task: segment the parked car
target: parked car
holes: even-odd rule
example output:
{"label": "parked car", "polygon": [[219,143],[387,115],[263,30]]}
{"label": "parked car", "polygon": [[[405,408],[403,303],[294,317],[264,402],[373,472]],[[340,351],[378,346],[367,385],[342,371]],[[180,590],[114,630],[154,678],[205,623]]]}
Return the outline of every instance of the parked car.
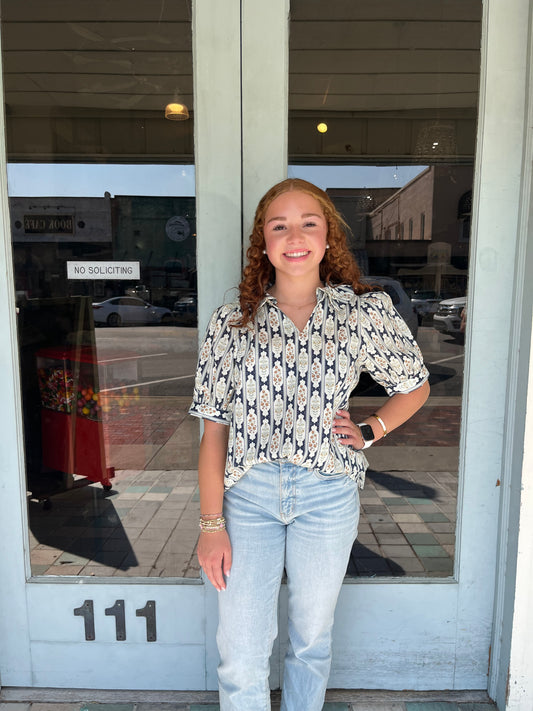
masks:
{"label": "parked car", "polygon": [[438,294],[433,290],[415,290],[411,296],[411,302],[417,314],[419,326],[421,325],[425,317],[432,317],[437,310],[440,302],[453,296],[449,293]]}
{"label": "parked car", "polygon": [[146,285],[140,284],[125,289],[125,294],[129,296],[135,296],[140,298],[145,301],[148,301],[150,298],[150,291]]}
{"label": "parked car", "polygon": [[458,297],[441,301],[436,312],[433,317],[433,324],[436,329],[443,333],[452,335],[457,337],[462,334],[461,327],[461,319],[462,313],[466,305],[466,297]]}
{"label": "parked car", "polygon": [[173,309],[173,313],[176,323],[181,324],[197,325],[197,311],[198,307],[196,294],[190,294],[180,297],[174,304]]}
{"label": "parked car", "polygon": [[364,283],[381,287],[391,298],[393,304],[400,315],[407,324],[414,338],[416,339],[418,330],[418,317],[409,297],[398,280],[389,277],[377,276],[379,277],[370,276],[366,276],[361,279]]}
{"label": "parked car", "polygon": [[164,323],[172,323],[173,319],[172,312],[167,308],[155,306],[139,298],[130,296],[114,297],[101,302],[92,303],[94,320],[96,325],[103,324],[116,327],[122,324],[137,325],[146,325]]}

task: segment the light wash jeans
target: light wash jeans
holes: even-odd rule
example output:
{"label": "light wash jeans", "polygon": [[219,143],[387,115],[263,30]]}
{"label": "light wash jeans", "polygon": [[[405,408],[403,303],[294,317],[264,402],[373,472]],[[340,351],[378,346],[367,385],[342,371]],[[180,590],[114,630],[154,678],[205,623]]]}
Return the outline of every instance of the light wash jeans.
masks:
{"label": "light wash jeans", "polygon": [[282,575],[285,567],[287,577],[289,616],[289,645],[285,660],[281,711],[322,711],[331,662],[331,636],[335,607],[345,573],[359,518],[359,500],[357,484],[345,475],[326,475],[282,460],[255,466],[225,493],[224,508],[233,554],[233,562],[226,589],[218,594],[219,608],[218,646],[221,659],[219,670],[220,711],[266,711],[270,710],[269,675],[269,659],[277,632],[277,605]]}

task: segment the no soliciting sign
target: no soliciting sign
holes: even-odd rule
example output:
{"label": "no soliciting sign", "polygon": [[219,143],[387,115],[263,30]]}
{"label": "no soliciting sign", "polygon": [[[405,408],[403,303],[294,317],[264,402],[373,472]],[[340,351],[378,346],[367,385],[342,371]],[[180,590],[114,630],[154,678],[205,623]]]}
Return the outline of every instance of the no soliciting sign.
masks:
{"label": "no soliciting sign", "polygon": [[67,261],[67,278],[73,280],[140,280],[140,262],[136,261]]}

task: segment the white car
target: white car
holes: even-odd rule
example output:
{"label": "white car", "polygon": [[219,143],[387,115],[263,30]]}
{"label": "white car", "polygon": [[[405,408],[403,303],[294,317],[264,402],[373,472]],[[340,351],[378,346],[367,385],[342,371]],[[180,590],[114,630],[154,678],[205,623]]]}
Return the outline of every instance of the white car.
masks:
{"label": "white car", "polygon": [[119,326],[123,324],[136,325],[145,325],[165,323],[173,323],[173,318],[172,313],[169,309],[152,305],[145,301],[139,298],[131,296],[122,296],[120,297],[114,297],[101,302],[96,302],[92,304],[94,321],[96,325],[101,325],[106,324],[113,327]]}
{"label": "white car", "polygon": [[461,317],[463,310],[466,306],[466,297],[457,297],[441,301],[437,310],[433,317],[433,324],[436,329],[443,333],[455,336],[460,335]]}
{"label": "white car", "polygon": [[424,319],[431,318],[437,310],[440,302],[453,296],[452,294],[438,294],[432,290],[416,290],[411,295],[411,302],[417,314],[419,326],[423,324]]}

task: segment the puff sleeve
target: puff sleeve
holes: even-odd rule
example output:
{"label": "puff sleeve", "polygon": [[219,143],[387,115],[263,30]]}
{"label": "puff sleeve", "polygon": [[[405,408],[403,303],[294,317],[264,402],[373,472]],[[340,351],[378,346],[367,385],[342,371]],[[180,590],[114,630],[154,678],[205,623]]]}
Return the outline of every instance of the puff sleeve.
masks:
{"label": "puff sleeve", "polygon": [[407,325],[395,309],[389,296],[384,292],[371,292],[360,297],[359,314],[360,341],[361,347],[359,356],[361,370],[367,371],[374,380],[384,387],[389,396],[398,393],[409,393],[422,385],[430,376],[423,362],[422,354]]}
{"label": "puff sleeve", "polygon": [[188,413],[193,416],[207,419],[224,424],[230,424],[232,416],[233,402],[233,384],[232,379],[234,359],[233,350],[235,335],[238,330],[230,325],[236,314],[235,306],[230,304],[217,308],[210,320],[204,340],[199,353],[192,403]]}

